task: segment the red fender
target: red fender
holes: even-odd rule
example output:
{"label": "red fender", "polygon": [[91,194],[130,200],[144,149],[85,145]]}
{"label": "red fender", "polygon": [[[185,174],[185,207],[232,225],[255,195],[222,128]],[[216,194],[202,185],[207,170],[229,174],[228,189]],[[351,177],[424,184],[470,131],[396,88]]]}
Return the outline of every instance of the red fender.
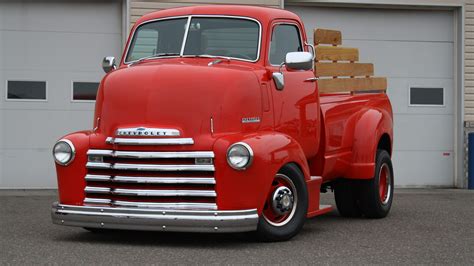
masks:
{"label": "red fender", "polygon": [[85,166],[87,161],[87,152],[89,148],[89,137],[91,133],[90,131],[80,131],[63,137],[60,139],[67,139],[73,143],[75,150],[75,156],[73,161],[68,166],[63,166],[56,164],[57,176],[59,190],[59,200],[62,204],[77,205],[83,205],[84,195],[85,181],[84,177],[88,171]]}
{"label": "red fender", "polygon": [[345,177],[355,179],[368,179],[373,178],[375,167],[375,156],[378,143],[383,134],[388,134],[391,140],[393,132],[391,127],[392,123],[392,119],[389,113],[386,111],[378,109],[367,109],[359,118],[354,130],[354,143],[352,149],[352,163]]}
{"label": "red fender", "polygon": [[[261,133],[243,136],[241,135],[233,135],[220,138],[215,142],[214,146],[216,173],[216,191],[218,195],[218,200],[217,205],[220,210],[247,209],[257,208],[259,213],[262,211],[266,197],[270,189],[271,183],[274,177],[281,167],[289,163],[294,163],[299,166],[307,182],[310,180],[310,175],[307,161],[301,146],[292,138],[284,134],[273,132],[259,132]],[[252,148],[254,155],[252,164],[248,169],[241,171],[231,168],[228,164],[226,158],[226,153],[229,146],[237,142],[245,142]]]}

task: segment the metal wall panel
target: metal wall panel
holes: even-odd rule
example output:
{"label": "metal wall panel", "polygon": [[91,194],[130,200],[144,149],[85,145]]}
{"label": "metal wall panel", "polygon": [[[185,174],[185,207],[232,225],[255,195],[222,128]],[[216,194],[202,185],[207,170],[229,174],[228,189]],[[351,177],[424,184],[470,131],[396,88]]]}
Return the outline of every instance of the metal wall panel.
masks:
{"label": "metal wall panel", "polygon": [[253,5],[273,7],[280,7],[282,0],[206,0],[141,0],[131,0],[130,9],[130,20],[131,24],[130,29],[137,20],[139,18],[145,14],[163,9],[179,7],[188,6],[198,5],[219,4],[234,4]]}

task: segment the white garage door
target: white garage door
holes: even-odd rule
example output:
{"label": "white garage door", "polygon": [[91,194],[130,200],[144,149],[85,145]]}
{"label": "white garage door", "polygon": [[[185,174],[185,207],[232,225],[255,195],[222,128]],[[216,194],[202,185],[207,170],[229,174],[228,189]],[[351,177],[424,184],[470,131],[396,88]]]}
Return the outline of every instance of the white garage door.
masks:
{"label": "white garage door", "polygon": [[312,30],[317,27],[343,30],[343,45],[360,48],[360,61],[375,63],[375,75],[388,77],[388,93],[392,101],[395,122],[394,135],[394,152],[393,157],[397,186],[453,186],[454,180],[454,84],[453,78],[454,54],[454,20],[452,11],[434,11],[379,9],[358,9],[286,6],[287,9],[294,12],[303,18],[308,36],[312,39]]}
{"label": "white garage door", "polygon": [[91,128],[93,117],[94,102],[89,100],[93,98],[98,83],[104,74],[100,67],[101,59],[108,55],[119,56],[122,42],[122,13],[120,0],[97,1],[75,1],[69,0],[51,1],[0,1],[0,182],[0,188],[47,188],[56,187],[56,180],[51,152],[52,146],[58,138],[72,131]]}

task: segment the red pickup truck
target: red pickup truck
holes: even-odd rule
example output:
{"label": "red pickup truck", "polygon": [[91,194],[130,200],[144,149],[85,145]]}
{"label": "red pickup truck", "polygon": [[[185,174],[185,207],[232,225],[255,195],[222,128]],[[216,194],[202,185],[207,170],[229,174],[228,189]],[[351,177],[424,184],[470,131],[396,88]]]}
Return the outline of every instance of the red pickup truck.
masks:
{"label": "red pickup truck", "polygon": [[393,173],[391,159],[393,135],[391,106],[386,93],[372,90],[361,93],[327,93],[318,89],[318,69],[315,65],[315,47],[308,44],[302,21],[294,13],[277,9],[242,6],[196,6],[158,11],[141,17],[133,28],[120,63],[116,66],[114,57],[104,57],[103,67],[107,74],[102,80],[97,95],[93,129],[72,133],[61,138],[53,148],[59,191],[59,201],[52,205],[52,219],[55,224],[83,227],[90,230],[113,229],[201,232],[240,232],[255,231],[261,239],[269,241],[287,240],[299,232],[307,218],[328,212],[332,208],[320,205],[320,192],[334,189],[337,208],[342,216],[380,218],[389,214],[393,196]]}

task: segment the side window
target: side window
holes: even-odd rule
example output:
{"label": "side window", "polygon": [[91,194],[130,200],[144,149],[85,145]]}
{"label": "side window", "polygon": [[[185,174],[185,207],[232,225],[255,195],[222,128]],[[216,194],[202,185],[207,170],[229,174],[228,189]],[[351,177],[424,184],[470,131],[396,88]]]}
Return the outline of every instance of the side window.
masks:
{"label": "side window", "polygon": [[269,60],[272,65],[280,65],[285,59],[286,54],[289,52],[303,51],[298,27],[295,26],[295,25],[281,24],[275,26],[273,31],[270,45],[270,49]]}

